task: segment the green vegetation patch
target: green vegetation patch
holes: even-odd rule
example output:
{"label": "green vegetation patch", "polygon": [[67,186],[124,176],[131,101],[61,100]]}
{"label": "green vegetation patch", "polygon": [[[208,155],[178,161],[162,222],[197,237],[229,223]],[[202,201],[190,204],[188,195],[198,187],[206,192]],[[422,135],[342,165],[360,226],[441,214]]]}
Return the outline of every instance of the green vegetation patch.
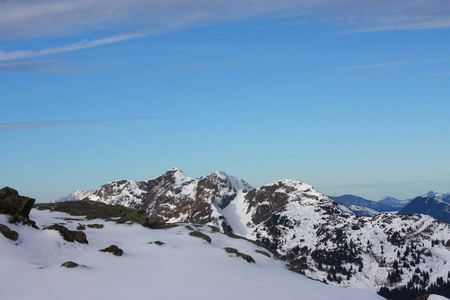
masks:
{"label": "green vegetation patch", "polygon": [[238,239],[242,239],[254,244],[267,250],[271,253],[273,252],[265,245],[260,242],[249,239],[246,238],[232,233],[225,233],[227,236],[233,238]]}
{"label": "green vegetation patch", "polygon": [[187,225],[186,224],[186,228],[191,231],[195,231],[194,230],[191,226]]}
{"label": "green vegetation patch", "polygon": [[208,242],[210,244],[212,240],[211,239],[209,236],[199,231],[193,231],[188,234],[191,236],[201,238]]}
{"label": "green vegetation patch", "polygon": [[147,226],[150,224],[145,210],[128,208],[121,205],[110,205],[98,202],[83,200],[81,201],[72,201],[53,203],[41,203],[35,204],[35,207],[39,209],[48,209],[54,211],[59,211],[67,213],[74,216],[86,216],[86,220],[95,219],[113,220],[118,223],[132,222]]}
{"label": "green vegetation patch", "polygon": [[249,263],[255,263],[255,261],[251,256],[240,252],[236,249],[231,247],[225,247],[224,249],[227,253],[232,254],[236,254],[237,257],[240,257],[245,260]]}
{"label": "green vegetation patch", "polygon": [[220,232],[220,229],[218,227],[210,225],[208,225],[211,229],[213,233],[218,232]]}
{"label": "green vegetation patch", "polygon": [[269,257],[270,259],[271,255],[270,254],[264,251],[260,250],[256,250],[254,251],[265,256]]}
{"label": "green vegetation patch", "polygon": [[299,270],[293,266],[289,264],[286,264],[286,266],[288,269],[289,270],[296,273],[301,274],[300,270]]}
{"label": "green vegetation patch", "polygon": [[227,247],[223,249],[228,253],[234,253],[234,254],[238,253],[238,250],[234,248],[230,247]]}
{"label": "green vegetation patch", "polygon": [[2,224],[0,224],[0,232],[7,238],[13,241],[16,241],[18,238],[19,234],[15,231],[9,230],[11,229],[7,226]]}
{"label": "green vegetation patch", "polygon": [[239,252],[235,254],[239,257],[240,257],[245,260],[249,263],[255,263],[255,260],[249,255]]}

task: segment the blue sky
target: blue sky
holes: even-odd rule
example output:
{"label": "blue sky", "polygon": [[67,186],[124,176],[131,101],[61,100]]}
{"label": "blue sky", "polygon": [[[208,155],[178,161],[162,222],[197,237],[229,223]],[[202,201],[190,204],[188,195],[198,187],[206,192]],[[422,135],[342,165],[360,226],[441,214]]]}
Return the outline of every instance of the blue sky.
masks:
{"label": "blue sky", "polygon": [[353,193],[376,201],[387,195],[405,199],[432,190],[450,193],[450,126],[448,120],[450,109],[450,4],[446,1],[306,1],[261,1],[99,0],[65,1],[61,0],[23,1],[6,1],[0,2],[0,153],[0,185],[12,187],[40,201],[51,201],[78,189],[93,189],[107,182],[126,178],[140,180],[152,179],[176,165],[191,177],[200,177],[219,169],[242,178],[256,186],[286,178],[302,180],[315,186],[319,191],[332,195]]}

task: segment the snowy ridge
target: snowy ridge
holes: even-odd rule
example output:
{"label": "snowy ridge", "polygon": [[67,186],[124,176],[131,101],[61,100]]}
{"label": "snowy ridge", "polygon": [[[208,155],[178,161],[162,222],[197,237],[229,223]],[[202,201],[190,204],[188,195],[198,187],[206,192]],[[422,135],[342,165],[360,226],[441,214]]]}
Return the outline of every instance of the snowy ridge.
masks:
{"label": "snowy ridge", "polygon": [[84,190],[81,191],[77,190],[72,193],[64,197],[57,199],[59,200],[52,201],[55,202],[74,201],[82,200],[92,193],[92,191],[88,191]]}

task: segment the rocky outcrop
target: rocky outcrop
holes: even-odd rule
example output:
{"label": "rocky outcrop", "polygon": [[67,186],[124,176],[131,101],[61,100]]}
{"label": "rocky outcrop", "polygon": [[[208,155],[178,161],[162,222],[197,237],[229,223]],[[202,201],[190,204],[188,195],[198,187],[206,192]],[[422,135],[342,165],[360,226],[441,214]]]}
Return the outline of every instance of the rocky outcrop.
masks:
{"label": "rocky outcrop", "polygon": [[35,199],[27,197],[22,196],[21,197],[17,191],[9,187],[5,187],[0,190],[0,214],[4,214],[9,215],[9,222],[12,223],[25,225],[29,225],[37,229],[38,229],[35,222],[29,219],[29,214],[35,202]]}
{"label": "rocky outcrop", "polygon": [[17,191],[9,187],[5,187],[0,190],[0,214],[7,214],[14,217],[19,217],[28,218],[30,212],[35,202],[35,199],[27,197],[22,196],[21,197]]}
{"label": "rocky outcrop", "polygon": [[80,243],[86,244],[88,243],[85,232],[79,231],[72,231],[63,226],[58,224],[55,224],[50,226],[42,228],[45,230],[56,230],[60,233],[64,240],[69,241],[67,242],[72,242],[76,241]]}

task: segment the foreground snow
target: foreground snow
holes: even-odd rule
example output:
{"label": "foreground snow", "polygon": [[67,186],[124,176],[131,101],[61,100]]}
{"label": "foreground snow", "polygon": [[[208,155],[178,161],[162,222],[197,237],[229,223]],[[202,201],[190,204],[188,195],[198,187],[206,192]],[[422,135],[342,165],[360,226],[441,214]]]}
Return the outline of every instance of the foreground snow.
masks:
{"label": "foreground snow", "polygon": [[[75,217],[58,212],[32,210],[31,217],[40,228],[57,223],[62,223],[71,230],[75,230],[78,224],[103,224],[104,228],[99,229],[86,227],[85,231],[89,244],[72,243],[64,241],[58,232],[53,230],[37,230],[27,226],[8,225],[6,216],[0,214],[0,223],[5,224],[19,233],[19,239],[15,242],[7,239],[0,235],[0,281],[2,285],[0,292],[0,299],[215,299],[383,299],[372,291],[360,289],[341,288],[323,284],[288,270],[283,263],[255,252],[255,250],[266,250],[242,239],[234,239],[220,233],[213,233],[211,228],[205,226],[197,227],[190,225],[194,230],[199,230],[209,235],[213,241],[209,244],[202,239],[190,236],[191,230],[184,225],[165,230],[155,230],[132,224],[118,224],[101,220],[86,221],[81,217]],[[232,247],[253,257],[256,263],[249,263],[233,254],[225,253],[223,247]],[[98,251],[114,243],[125,251],[121,257]],[[70,270],[59,266],[69,260],[77,263],[81,266]],[[161,246],[151,242],[160,241],[166,243]]]}

